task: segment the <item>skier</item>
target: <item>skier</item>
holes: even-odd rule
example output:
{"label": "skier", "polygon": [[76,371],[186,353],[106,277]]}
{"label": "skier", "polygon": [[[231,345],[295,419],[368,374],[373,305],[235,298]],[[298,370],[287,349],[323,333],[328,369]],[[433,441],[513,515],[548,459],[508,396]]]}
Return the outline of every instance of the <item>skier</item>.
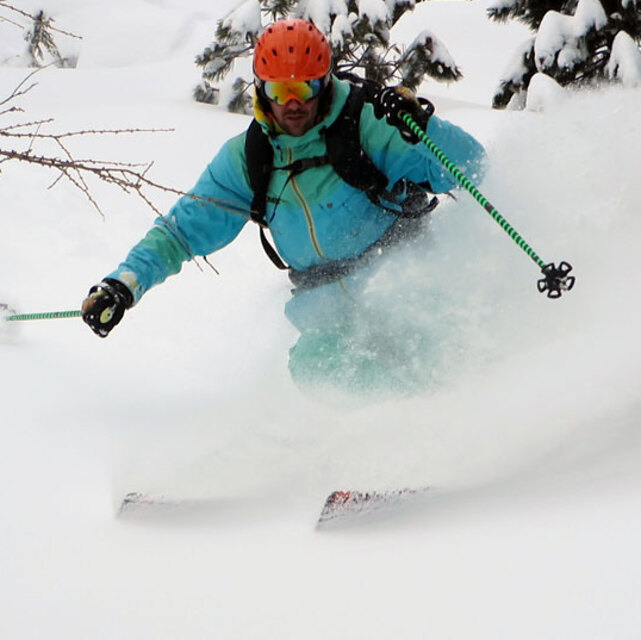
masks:
{"label": "skier", "polygon": [[[479,177],[485,155],[482,146],[464,130],[434,115],[432,104],[424,104],[402,87],[380,87],[366,83],[359,86],[332,73],[331,47],[322,33],[309,21],[285,19],[268,26],[256,43],[253,62],[255,75],[254,120],[247,131],[229,140],[212,160],[188,196],[183,196],[129,253],[124,262],[90,290],[82,305],[83,319],[96,334],[104,338],[148,289],[180,271],[182,263],[200,255],[207,255],[231,243],[249,220],[259,223],[263,247],[276,266],[287,268],[295,289],[284,311],[301,335],[290,353],[290,371],[300,383],[334,376],[350,355],[345,343],[358,294],[380,253],[418,232],[426,214],[437,204],[435,193],[445,193],[457,185],[452,177],[400,118],[400,112],[407,112],[469,177]],[[355,356],[346,367],[362,382],[381,368],[373,349],[359,362]],[[231,202],[252,215],[242,215],[226,206]],[[272,242],[268,241],[264,229],[271,232]]]}

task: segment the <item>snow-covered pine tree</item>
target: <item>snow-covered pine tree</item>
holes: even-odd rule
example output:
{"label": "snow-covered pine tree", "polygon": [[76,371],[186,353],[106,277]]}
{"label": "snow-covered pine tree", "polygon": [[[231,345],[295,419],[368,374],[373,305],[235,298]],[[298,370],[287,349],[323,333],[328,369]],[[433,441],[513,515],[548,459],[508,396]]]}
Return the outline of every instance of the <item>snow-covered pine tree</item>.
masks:
{"label": "snow-covered pine tree", "polygon": [[537,33],[517,50],[502,79],[493,99],[493,107],[523,106],[531,80],[539,72],[553,79],[559,86],[596,85],[601,82],[619,82],[629,85],[641,85],[641,0],[498,0],[488,8],[489,18],[499,21],[518,19]]}
{"label": "snow-covered pine tree", "polygon": [[[230,110],[251,113],[250,88],[253,82],[251,58],[256,40],[264,24],[288,17],[309,19],[327,35],[332,47],[336,71],[353,73],[386,84],[403,84],[415,91],[426,76],[441,81],[455,81],[463,76],[441,40],[425,29],[405,48],[392,42],[390,32],[403,15],[425,0],[301,0],[246,0],[218,23],[214,40],[196,60],[196,64],[202,68],[202,81],[195,91],[196,100],[215,103],[223,100]],[[227,94],[223,99],[217,86],[232,70],[235,77],[227,85]]]}
{"label": "snow-covered pine tree", "polygon": [[30,66],[35,67],[39,67],[47,63],[47,53],[52,59],[52,61],[56,66],[65,67],[65,62],[58,49],[51,32],[51,28],[53,20],[49,15],[48,17],[42,9],[33,15],[33,22],[31,26],[26,32],[24,37],[27,43],[27,52],[30,59]]}
{"label": "snow-covered pine tree", "polygon": [[[42,9],[32,14],[7,0],[0,0],[0,25],[2,32],[0,36],[0,65],[39,67],[54,65],[60,67],[75,67],[78,59],[78,49],[67,39],[62,53],[54,37],[63,36],[80,42],[82,37],[58,28],[54,24],[54,18]],[[20,40],[26,41],[27,45],[25,49],[19,44]],[[21,32],[21,36],[15,37],[16,28]],[[6,33],[4,27],[8,29]]]}

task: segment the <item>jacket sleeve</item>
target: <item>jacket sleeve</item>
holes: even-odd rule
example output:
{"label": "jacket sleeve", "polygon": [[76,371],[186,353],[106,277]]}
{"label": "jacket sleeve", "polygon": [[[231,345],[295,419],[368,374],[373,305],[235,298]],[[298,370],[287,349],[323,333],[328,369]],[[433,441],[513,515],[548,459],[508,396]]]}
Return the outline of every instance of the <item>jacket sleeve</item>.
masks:
{"label": "jacket sleeve", "polygon": [[249,213],[252,197],[245,166],[244,145],[245,133],[227,142],[201,175],[193,189],[186,195],[181,197],[165,216],[159,217],[143,239],[131,249],[126,258],[108,277],[117,279],[125,284],[133,294],[135,304],[151,287],[162,282],[169,276],[180,272],[183,263],[199,255],[207,255],[227,245],[235,239],[249,218]]}
{"label": "jacket sleeve", "polygon": [[[388,178],[390,189],[400,178],[407,178],[418,184],[429,182],[429,190],[434,193],[444,193],[457,186],[458,182],[429,149],[426,145],[420,143],[413,145],[404,141],[397,129],[374,116],[372,105],[366,103],[363,108],[360,125],[363,148]],[[426,133],[451,161],[472,181],[480,181],[484,172],[485,152],[481,144],[471,135],[455,125],[432,114],[429,120]]]}

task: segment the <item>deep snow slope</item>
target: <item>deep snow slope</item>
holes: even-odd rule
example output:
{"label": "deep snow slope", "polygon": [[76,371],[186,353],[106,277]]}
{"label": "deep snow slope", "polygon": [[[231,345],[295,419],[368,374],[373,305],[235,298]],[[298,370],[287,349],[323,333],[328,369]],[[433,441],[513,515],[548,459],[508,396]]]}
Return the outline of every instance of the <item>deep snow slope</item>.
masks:
{"label": "deep snow slope", "polygon": [[[10,639],[318,638],[637,639],[641,468],[637,258],[641,92],[619,89],[539,101],[544,110],[494,113],[487,107],[503,50],[509,54],[523,31],[484,23],[479,4],[429,3],[416,11],[469,71],[460,87],[426,86],[441,113],[476,134],[488,148],[489,171],[480,188],[546,261],[570,260],[577,276],[577,287],[560,300],[550,301],[536,292],[537,268],[467,194],[443,203],[426,238],[383,264],[364,297],[368,309],[401,333],[409,320],[429,329],[433,348],[428,388],[409,397],[358,398],[299,391],[287,377],[287,350],[296,337],[281,313],[289,287],[261,253],[255,228],[246,228],[236,244],[211,258],[219,273],[193,265],[145,297],[106,341],[98,339],[76,319],[24,324],[0,345],[0,637]],[[53,116],[56,128],[171,127],[175,131],[79,142],[78,154],[139,161],[154,159],[155,178],[188,189],[223,140],[246,127],[248,119],[190,101],[189,92],[199,75],[191,62],[223,9],[195,1],[117,2],[106,17],[91,3],[59,2],[61,15],[95,35],[84,43],[78,70],[46,71],[23,103],[28,118]],[[153,214],[133,198],[96,186],[104,219],[74,190],[35,170],[5,163],[0,180],[0,299],[25,312],[77,308],[90,285],[109,271],[152,222]],[[431,488],[400,508],[318,532],[313,527],[326,494],[342,487],[382,490],[407,486]],[[121,496],[136,489],[196,502],[191,508],[117,517]],[[20,68],[0,68],[0,96],[24,76]],[[146,41],[158,43],[159,56],[151,57],[135,24],[144,24]],[[109,24],[120,34],[105,39],[102,25]],[[168,207],[172,197],[158,193],[158,206]]]}

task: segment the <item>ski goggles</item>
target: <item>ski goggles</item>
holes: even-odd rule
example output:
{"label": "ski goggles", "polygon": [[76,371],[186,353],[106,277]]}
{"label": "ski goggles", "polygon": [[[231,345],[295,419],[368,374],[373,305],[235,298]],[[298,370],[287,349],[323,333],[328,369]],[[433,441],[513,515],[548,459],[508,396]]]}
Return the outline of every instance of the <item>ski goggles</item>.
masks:
{"label": "ski goggles", "polygon": [[329,76],[305,81],[259,81],[259,88],[268,100],[272,101],[282,106],[286,104],[292,99],[296,100],[303,103],[318,97],[328,83]]}

